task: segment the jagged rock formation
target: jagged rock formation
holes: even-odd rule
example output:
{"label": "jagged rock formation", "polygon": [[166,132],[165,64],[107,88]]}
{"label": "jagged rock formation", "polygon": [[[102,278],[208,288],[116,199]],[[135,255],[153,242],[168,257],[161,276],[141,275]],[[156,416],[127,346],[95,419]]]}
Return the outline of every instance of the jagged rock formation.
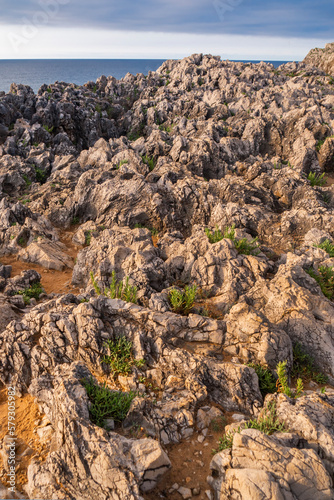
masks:
{"label": "jagged rock formation", "polygon": [[[49,446],[43,460],[29,459],[17,497],[71,499],[146,499],[173,464],[167,455],[173,447],[205,442],[212,421],[227,415],[235,424],[259,417],[274,401],[276,416],[289,432],[267,435],[253,428],[234,433],[232,448],[216,454],[212,462],[213,475],[208,479],[213,499],[334,499],[333,392],[320,393],[320,387],[313,382],[298,400],[279,394],[263,397],[254,365],[260,365],[276,376],[277,363],[285,361],[288,377],[296,364],[293,353],[296,342],[334,384],[334,283],[329,270],[334,266],[334,89],[329,72],[331,44],[323,52],[312,53],[300,64],[290,63],[275,69],[272,65],[225,62],[216,57],[197,54],[180,61],[167,61],[155,72],[122,78],[102,77],[81,87],[61,82],[41,87],[36,96],[28,86],[13,84],[9,93],[0,97],[0,383],[16,387],[19,396],[33,395],[43,415],[43,425],[36,425],[35,438]],[[92,404],[82,383],[87,379],[135,396],[121,426],[111,422],[103,429],[92,422]],[[113,373],[103,359],[108,355],[107,343],[122,336],[131,343],[135,362],[129,374]],[[198,287],[194,303],[187,309],[173,307],[169,291],[194,285]],[[77,288],[75,293],[49,293],[46,278],[63,274]],[[113,279],[137,287],[137,304],[126,302],[112,294]],[[197,495],[197,489],[169,484],[151,494],[174,500],[175,495]],[[6,433],[0,428],[2,444],[1,456],[5,456]],[[207,231],[221,230],[215,241]]]}
{"label": "jagged rock formation", "polygon": [[334,43],[327,43],[324,49],[315,48],[310,51],[306,57],[303,62],[306,64],[312,65],[321,69],[327,73],[327,74],[334,75]]}

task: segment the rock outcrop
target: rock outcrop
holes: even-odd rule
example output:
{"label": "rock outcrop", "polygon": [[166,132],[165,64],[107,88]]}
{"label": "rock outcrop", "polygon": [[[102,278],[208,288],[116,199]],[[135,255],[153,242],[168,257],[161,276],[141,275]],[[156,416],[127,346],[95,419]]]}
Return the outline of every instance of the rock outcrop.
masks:
{"label": "rock outcrop", "polygon": [[311,50],[306,57],[303,62],[310,65],[314,66],[326,72],[327,74],[334,75],[334,43],[327,43],[324,49],[316,48]]}

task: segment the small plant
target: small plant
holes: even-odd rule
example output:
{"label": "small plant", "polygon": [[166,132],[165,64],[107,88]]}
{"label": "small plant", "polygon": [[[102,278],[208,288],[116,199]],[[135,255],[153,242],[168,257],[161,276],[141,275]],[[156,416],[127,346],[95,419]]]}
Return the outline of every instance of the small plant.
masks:
{"label": "small plant", "polygon": [[125,282],[121,281],[117,281],[115,271],[113,271],[111,277],[112,275],[111,283],[109,287],[105,288],[103,292],[98,285],[92,272],[90,274],[91,280],[94,288],[97,294],[100,295],[104,294],[107,297],[111,299],[119,299],[136,304],[137,302],[137,287],[129,285],[129,277],[126,277]]}
{"label": "small plant", "polygon": [[323,196],[323,201],[325,204],[329,204],[331,200],[331,197],[329,193],[324,193]]}
{"label": "small plant", "polygon": [[222,432],[224,429],[227,423],[227,421],[225,417],[223,416],[215,418],[210,422],[210,425],[211,429],[215,432]]}
{"label": "small plant", "polygon": [[142,158],[144,164],[148,165],[150,171],[151,171],[155,168],[156,164],[156,161],[152,158],[147,155],[143,155]]}
{"label": "small plant", "polygon": [[277,391],[276,384],[276,380],[273,374],[268,369],[263,367],[259,364],[250,363],[248,366],[254,369],[258,377],[259,381],[259,385],[260,391],[264,398],[267,394],[275,393]]}
{"label": "small plant", "polygon": [[49,127],[46,125],[44,125],[43,128],[50,134],[53,132],[54,128],[54,126],[50,127]]}
{"label": "small plant", "polygon": [[77,217],[73,217],[73,219],[71,221],[71,225],[75,225],[79,224],[79,218]]}
{"label": "small plant", "polygon": [[135,228],[141,228],[148,229],[151,233],[152,236],[157,236],[159,232],[157,229],[148,227],[139,223],[136,223],[134,227]]}
{"label": "small plant", "polygon": [[30,299],[34,297],[38,301],[39,297],[44,291],[40,282],[34,284],[29,288],[16,292],[20,295],[23,295],[23,298],[26,305],[30,305]]}
{"label": "small plant", "polygon": [[145,362],[143,359],[139,360],[136,360],[133,355],[133,347],[132,342],[127,340],[124,336],[115,338],[114,340],[109,340],[104,344],[109,350],[109,354],[104,356],[102,359],[102,362],[107,364],[111,370],[113,377],[115,378],[119,375],[127,375],[132,372],[133,365],[139,368],[143,366]]}
{"label": "small plant", "polygon": [[289,387],[287,374],[286,369],[287,361],[279,362],[276,369],[277,371],[278,379],[276,383],[278,392],[280,392],[286,395],[291,398],[296,398],[300,397],[303,391],[303,382],[301,378],[298,378],[296,382],[296,390],[294,391]]}
{"label": "small plant", "polygon": [[322,249],[329,254],[329,255],[332,259],[334,256],[334,244],[331,243],[330,240],[326,239],[325,241],[317,245],[315,244],[314,246],[318,248]]}
{"label": "small plant", "polygon": [[32,183],[32,181],[27,177],[29,176],[24,175],[22,176],[28,188]]}
{"label": "small plant", "polygon": [[171,305],[174,312],[179,313],[188,314],[193,305],[196,298],[197,290],[197,286],[193,285],[192,287],[186,286],[184,290],[172,289],[169,293],[169,300]]}
{"label": "small plant", "polygon": [[324,140],[319,140],[316,145],[316,150],[319,152],[322,146],[325,142],[325,138]]}
{"label": "small plant", "polygon": [[125,159],[123,160],[122,160],[116,165],[116,169],[119,169],[121,166],[129,163],[129,160]]}
{"label": "small plant", "polygon": [[325,384],[329,378],[320,371],[316,366],[313,357],[305,352],[301,344],[298,342],[293,345],[293,366],[291,374],[293,378],[300,377],[304,382],[308,382],[312,380],[320,384]]}
{"label": "small plant", "polygon": [[135,393],[131,391],[127,393],[109,390],[105,382],[102,386],[95,384],[92,378],[88,379],[85,379],[81,381],[87,392],[88,397],[91,403],[90,410],[89,408],[90,417],[93,423],[100,427],[104,427],[106,418],[111,418],[118,422],[122,422],[125,418],[130,408],[132,402],[135,397]]}
{"label": "small plant", "polygon": [[89,246],[91,242],[92,232],[91,230],[88,230],[85,235],[85,242],[86,246]]}
{"label": "small plant", "polygon": [[22,237],[21,236],[18,240],[18,242],[19,246],[23,247],[25,244],[26,243],[24,238]]}
{"label": "small plant", "polygon": [[212,231],[208,228],[205,229],[205,233],[208,238],[210,243],[213,244],[222,240],[223,238],[224,240],[224,236],[219,228],[216,226],[215,230]]}
{"label": "small plant", "polygon": [[223,451],[223,450],[232,448],[233,444],[233,440],[235,432],[238,432],[236,431],[234,432],[230,432],[226,433],[223,437],[219,439],[219,443],[218,450],[213,450],[213,453],[215,453]]}
{"label": "small plant", "polygon": [[317,274],[313,268],[309,268],[306,272],[313,278],[314,278],[320,287],[323,294],[330,300],[334,300],[334,274],[333,267],[320,266]]}
{"label": "small plant", "polygon": [[286,370],[287,361],[283,361],[285,362],[279,362],[277,366],[277,373],[278,377],[277,384],[277,388],[278,392],[280,392],[292,398],[293,397],[292,392],[289,386],[288,381]]}
{"label": "small plant", "polygon": [[308,175],[307,179],[309,180],[312,187],[316,186],[320,186],[320,187],[325,185],[327,180],[325,177],[325,173],[323,173],[320,175],[317,174],[313,172],[310,172]]}
{"label": "small plant", "polygon": [[270,435],[275,432],[284,432],[286,429],[284,423],[280,422],[277,416],[276,407],[276,403],[277,402],[273,401],[268,404],[266,411],[264,415],[254,420],[250,420],[245,423],[244,426],[245,429],[256,429],[268,435]]}
{"label": "small plant", "polygon": [[217,225],[214,231],[210,231],[210,229],[206,228],[205,232],[211,244],[221,241],[223,239],[228,239],[232,240],[234,244],[236,249],[240,254],[249,255],[256,255],[260,253],[257,242],[258,238],[255,238],[250,241],[248,241],[246,237],[239,240],[235,238],[235,224],[230,227],[226,227],[223,234]]}
{"label": "small plant", "polygon": [[102,108],[100,104],[96,104],[95,109],[101,116],[102,110]]}
{"label": "small plant", "polygon": [[[246,423],[242,424],[242,429],[239,426],[237,430],[230,432],[226,433],[219,441],[218,453],[219,452],[229,448],[232,448],[234,436],[238,431],[239,434],[243,428],[244,429],[255,429],[268,435],[270,435],[276,432],[282,432],[286,431],[286,427],[284,423],[280,421],[277,415],[276,406],[276,401],[268,402],[268,405],[264,414],[256,419],[247,421]],[[216,453],[217,449],[212,451]]]}
{"label": "small plant", "polygon": [[49,94],[53,93],[52,92],[51,88],[49,87],[46,89]]}
{"label": "small plant", "polygon": [[37,182],[42,183],[40,184],[44,183],[47,177],[47,173],[38,167],[34,166],[35,170],[36,178]]}

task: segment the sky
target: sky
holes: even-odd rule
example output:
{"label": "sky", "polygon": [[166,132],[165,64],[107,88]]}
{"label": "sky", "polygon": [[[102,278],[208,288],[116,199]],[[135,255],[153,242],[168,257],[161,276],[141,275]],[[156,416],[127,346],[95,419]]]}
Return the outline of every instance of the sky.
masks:
{"label": "sky", "polygon": [[316,46],[322,47],[328,42],[334,41],[334,0],[265,0],[72,0],[18,0],[12,1],[0,0],[0,59],[67,58],[180,58],[196,52],[209,53],[231,59],[302,60],[309,50]]}

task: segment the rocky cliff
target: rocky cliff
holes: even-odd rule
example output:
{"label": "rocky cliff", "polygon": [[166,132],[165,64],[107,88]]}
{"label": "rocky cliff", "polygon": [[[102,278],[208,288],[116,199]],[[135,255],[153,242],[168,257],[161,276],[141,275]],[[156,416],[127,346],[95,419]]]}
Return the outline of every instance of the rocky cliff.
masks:
{"label": "rocky cliff", "polygon": [[[0,93],[0,380],[1,498],[151,500],[159,498],[318,500],[334,499],[334,303],[334,88],[332,78],[316,67],[318,62],[282,65],[233,63],[208,55],[195,54],[180,61],[167,60],[155,73],[127,75],[121,80],[104,76],[81,87],[61,82],[40,88],[36,96],[28,86],[12,84],[9,94]],[[9,386],[16,389],[16,494],[9,492],[7,395]]]}
{"label": "rocky cliff", "polygon": [[316,48],[311,50],[306,57],[303,62],[306,64],[312,65],[321,69],[327,73],[327,74],[334,75],[334,43],[327,43],[324,49]]}

